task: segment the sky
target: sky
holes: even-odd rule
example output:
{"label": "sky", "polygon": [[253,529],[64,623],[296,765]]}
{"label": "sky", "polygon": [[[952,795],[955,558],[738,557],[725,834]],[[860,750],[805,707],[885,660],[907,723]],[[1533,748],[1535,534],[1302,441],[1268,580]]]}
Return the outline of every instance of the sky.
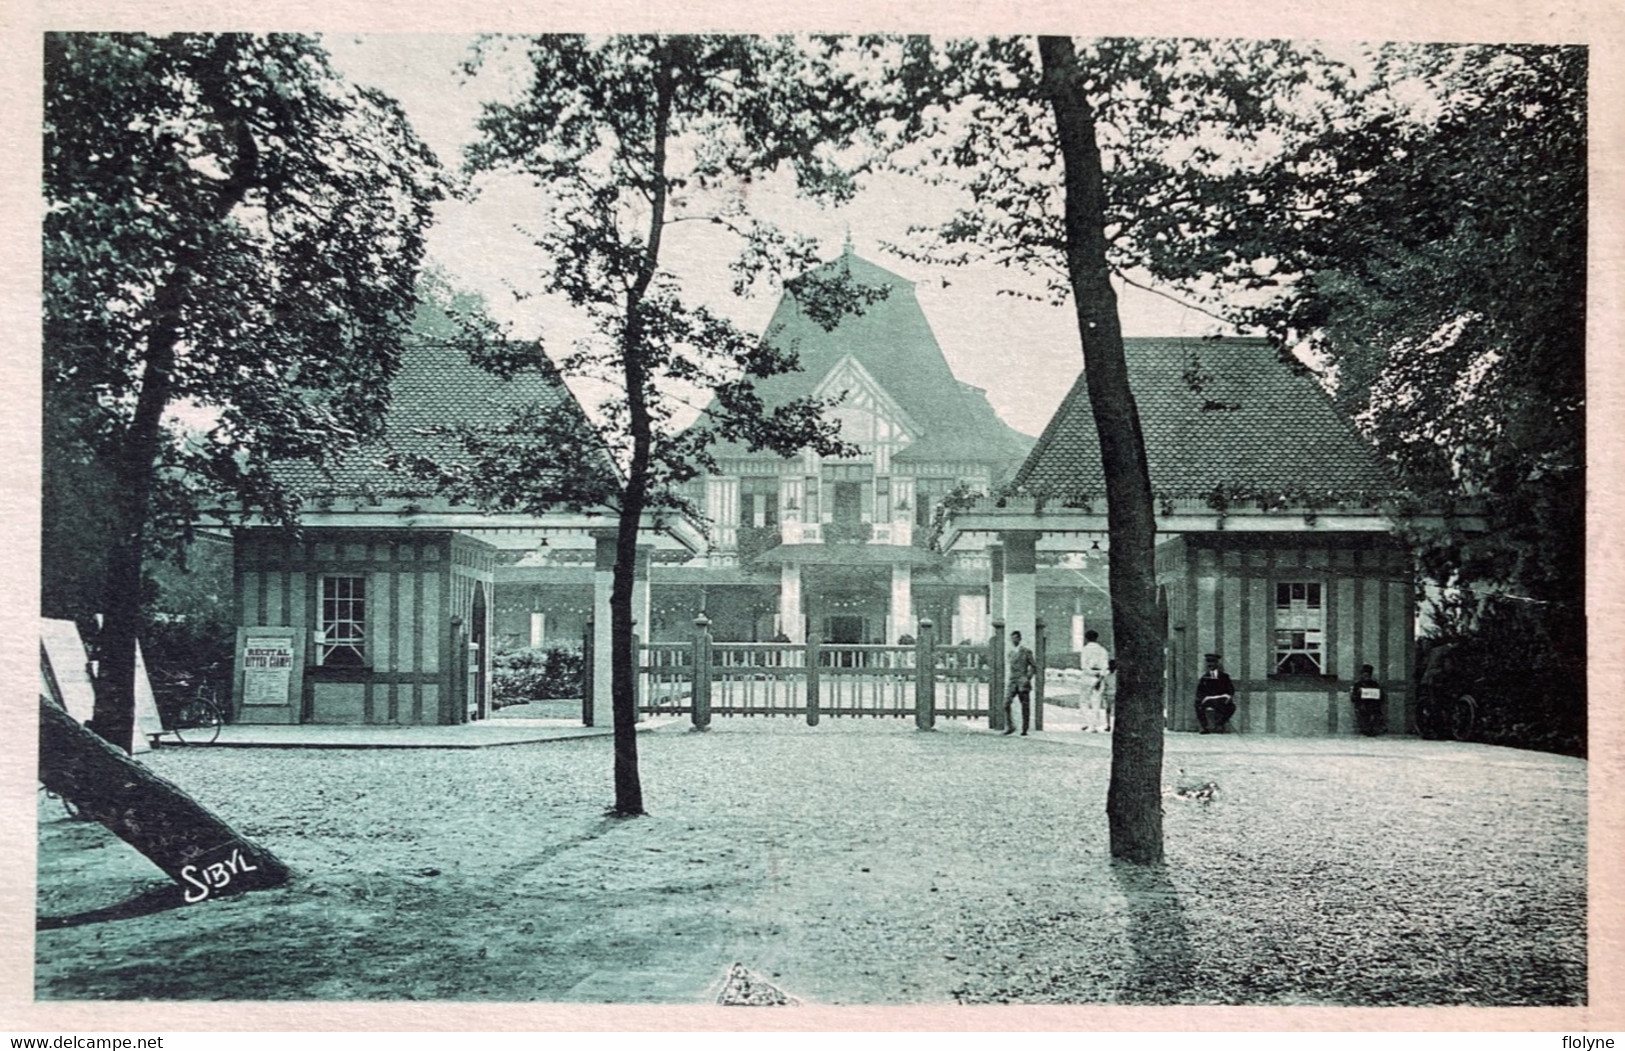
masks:
{"label": "sky", "polygon": [[[827,258],[839,253],[848,233],[858,254],[915,282],[917,298],[953,371],[960,380],[985,389],[995,410],[1014,428],[1034,436],[1043,429],[1081,369],[1082,355],[1071,306],[1054,306],[998,294],[1002,288],[1041,292],[1038,281],[996,266],[936,268],[900,259],[883,251],[882,244],[908,241],[909,225],[942,221],[953,213],[952,193],[895,176],[866,184],[855,199],[840,209],[825,209],[770,188],[751,201],[752,210],[788,229],[817,239]],[[456,68],[469,51],[472,37],[441,35],[329,35],[324,39],[339,70],[356,82],[377,88],[399,100],[420,135],[450,168],[459,165],[462,147],[474,140],[481,102],[510,90],[500,77],[465,78]],[[529,289],[536,267],[536,250],[516,227],[525,222],[527,189],[514,185],[484,193],[471,202],[449,201],[441,205],[427,246],[430,260],[445,270],[455,286],[482,294],[495,317],[524,339],[548,333],[551,346],[561,346],[586,331],[583,324],[562,314],[561,307],[535,299],[517,300],[513,291]],[[759,289],[751,299],[734,298],[728,264],[738,245],[700,223],[671,227],[663,260],[690,294],[754,333],[765,329],[777,301],[777,290]],[[1221,330],[1211,317],[1121,283],[1117,291],[1125,336],[1197,336]]]}

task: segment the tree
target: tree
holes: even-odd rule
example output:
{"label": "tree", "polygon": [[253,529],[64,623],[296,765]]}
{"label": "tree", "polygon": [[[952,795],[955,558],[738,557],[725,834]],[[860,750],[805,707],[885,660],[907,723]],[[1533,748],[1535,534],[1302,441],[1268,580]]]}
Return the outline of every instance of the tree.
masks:
{"label": "tree", "polygon": [[[597,406],[598,422],[619,471],[583,469],[582,448],[598,441],[560,418],[520,417],[499,433],[461,433],[464,463],[408,465],[452,494],[492,507],[540,512],[555,507],[608,507],[617,515],[616,561],[610,598],[616,815],[645,812],[637,762],[632,593],[637,536],[647,517],[687,511],[680,486],[715,466],[709,447],[722,440],[789,454],[807,446],[829,455],[845,451],[817,400],[806,398],[766,411],[751,381],[794,368],[794,354],[742,331],[711,309],[687,302],[662,257],[670,230],[681,222],[720,226],[740,236],[746,247],[735,267],[741,293],[760,275],[811,262],[812,246],[751,218],[743,203],[750,184],[788,168],[802,192],[839,201],[854,187],[836,161],[861,119],[847,80],[827,59],[828,48],[782,39],[688,36],[542,36],[523,41],[528,86],[517,100],[487,106],[467,162],[473,173],[510,172],[528,177],[541,192],[538,212],[527,226],[539,251],[539,290],[591,320],[596,334],[548,363],[533,348],[497,348],[487,359],[494,369],[557,368],[564,376],[606,384],[614,393]],[[836,274],[806,281],[796,289],[805,306],[831,324],[864,294]],[[681,427],[686,395],[710,399],[695,426]],[[470,65],[471,72],[507,41],[492,40]]]}
{"label": "tree", "polygon": [[283,458],[323,460],[374,429],[398,358],[401,320],[410,312],[424,229],[442,189],[434,160],[391,100],[343,82],[316,41],[301,36],[57,34],[45,38],[44,402],[53,448],[47,456],[46,493],[63,492],[67,468],[102,474],[109,482],[106,528],[111,541],[99,600],[106,623],[98,641],[102,670],[92,727],[107,740],[128,751],[133,733],[134,646],[141,619],[144,561],[187,533],[205,502],[223,499],[287,520],[297,506],[274,485],[268,465]]}
{"label": "tree", "polygon": [[[1579,47],[1390,45],[1369,54],[1361,85],[1341,95],[1335,116],[1301,141],[1274,175],[1280,192],[1233,211],[1228,224],[1151,262],[1163,277],[1183,283],[1199,266],[1215,277],[1221,295],[1245,284],[1261,293],[1253,302],[1218,298],[1214,308],[1289,345],[1304,345],[1326,364],[1336,400],[1394,465],[1419,507],[1432,510],[1471,506],[1489,520],[1487,531],[1467,531],[1452,517],[1442,529],[1409,529],[1424,578],[1447,586],[1446,612],[1463,612],[1467,628],[1486,631],[1485,657],[1508,677],[1543,681],[1549,717],[1573,730],[1584,723],[1585,320],[1587,203],[1585,50]],[[1502,668],[1507,636],[1536,636],[1529,659]],[[1267,274],[1256,265],[1263,245],[1271,261]],[[1479,615],[1516,624],[1476,624]]]}
{"label": "tree", "polygon": [[1113,280],[1157,255],[1170,238],[1194,253],[1210,231],[1224,228],[1230,210],[1266,192],[1277,194],[1271,161],[1311,123],[1319,94],[1337,91],[1329,64],[1303,61],[1281,44],[1216,41],[1106,39],[1079,46],[1064,37],[943,42],[915,39],[904,44],[897,72],[902,166],[933,179],[958,182],[974,201],[935,231],[936,245],[915,253],[953,264],[981,257],[1042,275],[1054,301],[1070,299],[1078,319],[1088,391],[1108,482],[1109,580],[1120,674],[1107,811],[1112,855],[1139,864],[1161,863],[1162,635],[1154,578],[1155,516],[1143,440],[1127,373]]}

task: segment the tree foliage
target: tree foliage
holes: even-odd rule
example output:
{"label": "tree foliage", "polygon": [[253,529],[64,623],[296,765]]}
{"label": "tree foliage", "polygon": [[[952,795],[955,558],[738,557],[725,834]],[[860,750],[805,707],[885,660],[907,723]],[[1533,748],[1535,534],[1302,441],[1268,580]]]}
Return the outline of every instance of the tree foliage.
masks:
{"label": "tree foliage", "polygon": [[[859,123],[855,94],[825,45],[788,39],[735,36],[551,36],[487,40],[469,70],[478,70],[496,50],[512,47],[523,54],[524,88],[513,100],[487,105],[467,161],[472,174],[509,173],[528,178],[538,190],[536,211],[524,225],[539,251],[536,292],[553,297],[592,324],[593,334],[543,360],[534,349],[489,362],[491,366],[555,368],[573,383],[612,390],[592,413],[619,470],[582,471],[583,449],[598,446],[590,435],[561,436],[559,414],[522,416],[495,432],[457,432],[470,459],[463,465],[410,464],[448,490],[490,507],[540,512],[559,506],[612,508],[618,521],[617,557],[611,594],[612,696],[616,746],[616,814],[644,812],[636,756],[631,597],[637,535],[648,511],[663,515],[687,509],[680,486],[716,465],[710,449],[720,440],[790,454],[808,446],[826,454],[845,451],[817,398],[766,408],[753,381],[796,368],[794,351],[742,330],[716,311],[687,298],[662,257],[676,225],[696,222],[736,233],[743,250],[734,265],[738,293],[762,276],[810,266],[814,246],[753,218],[745,203],[752,183],[787,171],[802,192],[830,200],[844,200],[854,189],[839,156]],[[832,322],[860,292],[838,277],[806,283],[798,292]]]}
{"label": "tree foliage", "polygon": [[[1339,157],[1339,205],[1311,241],[1298,247],[1303,278],[1254,316],[1277,331],[1306,336],[1334,365],[1339,399],[1421,493],[1484,498],[1493,528],[1479,537],[1456,533],[1438,539],[1429,564],[1437,577],[1513,587],[1543,602],[1577,603],[1583,593],[1586,183],[1586,58],[1581,48],[1503,47],[1433,48],[1394,47],[1379,53],[1373,87],[1361,98],[1362,121],[1316,144],[1321,152]],[[1425,108],[1393,111],[1386,99],[1402,89],[1424,92]]]}
{"label": "tree foliage", "polygon": [[61,493],[66,471],[96,469],[108,478],[110,548],[100,601],[108,621],[102,640],[106,687],[98,697],[97,728],[127,748],[143,560],[189,529],[203,506],[223,498],[285,519],[296,509],[269,474],[273,460],[325,458],[375,431],[399,355],[401,324],[410,311],[423,233],[441,189],[436,162],[390,99],[341,80],[317,41],[301,36],[54,34],[45,38],[44,404],[52,440],[45,491]]}
{"label": "tree foliage", "polygon": [[[1271,335],[1288,359],[1293,351],[1323,362],[1336,399],[1394,466],[1405,498],[1399,511],[1481,510],[1487,530],[1461,528],[1470,519],[1450,518],[1444,528],[1405,526],[1425,579],[1443,585],[1451,599],[1438,609],[1449,630],[1482,633],[1479,616],[1520,626],[1546,657],[1534,667],[1558,738],[1584,723],[1584,329],[1586,217],[1586,53],[1575,47],[1392,45],[1343,61],[1277,42],[1105,40],[1078,43],[1080,81],[1097,120],[1105,189],[1103,220],[1109,264],[1123,282],[1144,274],[1220,319]],[[915,253],[951,263],[982,258],[1043,273],[1049,296],[1063,298],[1060,180],[1029,41],[915,43],[904,81],[919,104],[908,134],[925,137],[909,160],[921,174],[966,187],[974,201]]]}
{"label": "tree foliage", "polygon": [[[1585,301],[1587,212],[1586,51],[1579,47],[1390,45],[1369,54],[1365,74],[1340,92],[1313,133],[1298,139],[1273,176],[1282,193],[1239,202],[1227,222],[1176,258],[1149,258],[1150,267],[1168,280],[1185,281],[1208,259],[1219,260],[1216,308],[1241,324],[1263,328],[1284,346],[1304,346],[1325,363],[1336,399],[1394,466],[1418,511],[1474,510],[1488,528],[1465,528],[1462,518],[1407,530],[1425,579],[1446,589],[1434,611],[1439,630],[1484,637],[1475,661],[1499,667],[1504,676],[1542,681],[1540,739],[1576,739],[1584,720]],[[1537,661],[1511,660],[1499,638],[1515,631],[1533,639]],[[1251,301],[1232,296],[1238,287],[1257,293]]]}

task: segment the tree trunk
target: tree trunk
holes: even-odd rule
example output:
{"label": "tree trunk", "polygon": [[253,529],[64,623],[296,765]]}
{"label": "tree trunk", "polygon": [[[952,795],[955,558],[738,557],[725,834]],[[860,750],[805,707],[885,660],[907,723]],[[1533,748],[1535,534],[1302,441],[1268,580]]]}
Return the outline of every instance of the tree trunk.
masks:
{"label": "tree trunk", "polygon": [[[143,599],[143,572],[156,467],[162,436],[162,418],[171,398],[177,346],[182,338],[182,310],[193,272],[205,262],[202,228],[178,239],[171,268],[154,293],[151,325],[142,355],[143,369],[136,407],[120,448],[115,473],[114,535],[103,596],[104,626],[96,641],[100,668],[91,727],[101,736],[127,753],[133,750],[135,691],[135,656]],[[229,178],[220,184],[214,198],[205,205],[204,223],[220,222],[242,201],[259,171],[260,153],[248,121],[234,114],[227,120],[237,148]],[[202,94],[222,114],[233,114],[233,106],[220,96],[220,81],[205,80]]]}
{"label": "tree trunk", "polygon": [[1084,355],[1086,384],[1100,445],[1106,486],[1109,545],[1109,583],[1119,674],[1107,808],[1111,855],[1139,864],[1162,862],[1161,772],[1163,753],[1163,637],[1157,610],[1154,559],[1156,532],[1153,500],[1138,413],[1129,384],[1115,294],[1106,257],[1104,180],[1093,112],[1075,71],[1076,57],[1070,38],[1042,37],[1039,46],[1047,93],[1054,113],[1064,171],[1067,263]]}
{"label": "tree trunk", "polygon": [[632,451],[620,504],[610,604],[611,624],[611,684],[614,751],[615,813],[623,817],[645,814],[638,768],[636,732],[636,659],[632,605],[637,553],[637,541],[647,494],[653,426],[647,402],[643,304],[659,263],[667,196],[664,172],[674,89],[670,58],[657,49],[653,82],[655,90],[655,119],[651,134],[650,204],[651,214],[648,241],[639,275],[628,290],[621,353],[622,374],[625,384]]}
{"label": "tree trunk", "polygon": [[289,869],[275,855],[242,836],[178,788],[78,724],[70,714],[42,696],[39,714],[39,779],[46,789],[75,804],[86,817],[96,820],[148,858],[182,888],[185,902],[194,903],[215,896],[277,885],[289,879]]}
{"label": "tree trunk", "polygon": [[144,557],[155,465],[159,449],[162,416],[170,400],[171,378],[179,332],[181,303],[189,276],[184,266],[178,266],[158,289],[154,305],[155,320],[147,339],[141,385],[131,423],[125,435],[116,465],[114,531],[103,597],[103,626],[95,641],[99,667],[91,728],[108,742],[128,753],[133,751],[136,647],[141,618]]}

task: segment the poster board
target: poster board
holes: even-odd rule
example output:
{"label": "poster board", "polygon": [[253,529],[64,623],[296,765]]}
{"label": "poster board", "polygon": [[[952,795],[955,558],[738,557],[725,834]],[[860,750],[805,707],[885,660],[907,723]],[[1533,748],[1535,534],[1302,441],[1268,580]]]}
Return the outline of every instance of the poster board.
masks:
{"label": "poster board", "polygon": [[303,687],[304,646],[300,633],[289,627],[252,626],[238,628],[234,682],[234,710],[245,721],[256,721],[254,715],[274,716],[272,712],[297,713]]}

